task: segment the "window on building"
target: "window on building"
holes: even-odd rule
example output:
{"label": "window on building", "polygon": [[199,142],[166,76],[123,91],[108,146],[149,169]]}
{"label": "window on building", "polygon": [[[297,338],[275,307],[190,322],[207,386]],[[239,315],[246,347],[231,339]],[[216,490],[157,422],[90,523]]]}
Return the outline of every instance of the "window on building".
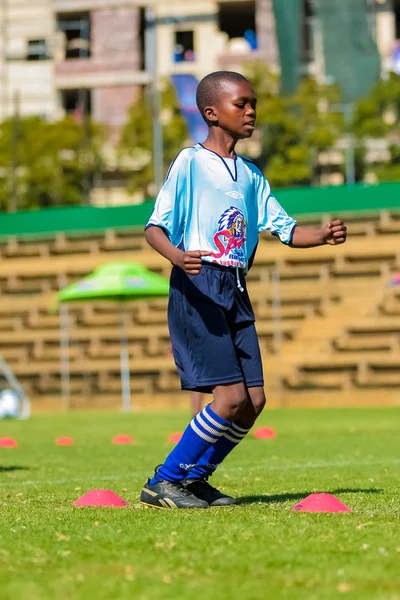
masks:
{"label": "window on building", "polygon": [[400,40],[400,0],[395,0],[393,8],[394,8],[395,20],[395,36],[397,40]]}
{"label": "window on building", "polygon": [[49,58],[47,50],[47,41],[44,39],[33,39],[28,41],[28,43],[26,59],[29,61],[36,61],[45,60]]}
{"label": "window on building", "polygon": [[90,57],[90,13],[77,13],[67,15],[61,14],[57,16],[57,26],[58,30],[63,32],[65,36],[65,60],[72,59],[86,58]]}
{"label": "window on building", "polygon": [[61,91],[61,104],[66,114],[72,116],[77,122],[81,122],[85,114],[90,116],[92,103],[91,90],[87,89],[70,89]]}
{"label": "window on building", "polygon": [[229,38],[245,38],[248,42],[252,50],[257,49],[256,28],[256,24],[255,17],[256,13],[254,1],[241,1],[237,2],[223,2],[218,5],[218,11],[219,29],[228,34]]}
{"label": "window on building", "polygon": [[146,12],[144,8],[140,8],[139,15],[139,29],[140,51],[140,69],[145,71],[145,44],[146,16]]}
{"label": "window on building", "polygon": [[194,34],[193,30],[189,30],[181,31],[179,30],[175,32],[174,58],[174,62],[191,62],[195,60],[194,38]]}
{"label": "window on building", "polygon": [[302,60],[303,63],[308,63],[313,61],[315,57],[314,44],[314,35],[315,17],[313,13],[311,2],[310,0],[303,0],[303,9],[302,32],[301,48]]}

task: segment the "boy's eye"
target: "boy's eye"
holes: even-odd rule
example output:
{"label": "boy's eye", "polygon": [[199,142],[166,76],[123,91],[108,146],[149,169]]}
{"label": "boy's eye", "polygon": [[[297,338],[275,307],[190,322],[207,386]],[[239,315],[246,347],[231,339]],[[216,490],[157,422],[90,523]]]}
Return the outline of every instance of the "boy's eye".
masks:
{"label": "boy's eye", "polygon": [[246,107],[245,106],[245,104],[237,104],[237,107],[242,108]]}

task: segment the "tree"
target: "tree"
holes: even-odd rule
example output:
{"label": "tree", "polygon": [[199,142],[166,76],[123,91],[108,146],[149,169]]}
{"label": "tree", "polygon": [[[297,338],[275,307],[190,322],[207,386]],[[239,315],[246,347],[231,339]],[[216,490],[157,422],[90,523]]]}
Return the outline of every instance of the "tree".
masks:
{"label": "tree", "polygon": [[[143,91],[136,103],[130,108],[127,121],[122,131],[119,149],[119,161],[122,169],[131,172],[128,187],[129,191],[140,191],[145,195],[149,195],[149,188],[154,181],[153,157],[152,153],[153,143],[153,132],[151,107],[148,99]],[[166,173],[170,164],[177,154],[188,141],[188,133],[186,123],[180,112],[174,89],[171,83],[165,81],[161,99],[161,120],[163,127],[163,163],[164,173]]]}
{"label": "tree", "polygon": [[[400,104],[400,77],[392,72],[388,77],[377,82],[367,97],[355,105],[353,123],[353,131],[358,143],[361,160],[359,161],[360,177],[365,177],[368,172],[373,174],[377,181],[393,181],[400,180],[400,126],[399,122]],[[380,140],[384,143],[374,143],[377,148],[375,160],[368,160],[368,148],[374,145],[373,140]]]}
{"label": "tree", "polygon": [[0,205],[3,210],[9,206],[10,194],[15,194],[17,200],[16,205],[17,210],[69,204],[81,204],[85,186],[85,177],[91,178],[102,166],[101,147],[104,139],[103,130],[97,125],[87,123],[87,135],[84,134],[82,125],[69,118],[56,122],[46,122],[36,116],[17,120],[8,120],[0,124]]}
{"label": "tree", "polygon": [[320,170],[317,160],[318,153],[331,148],[339,138],[344,128],[343,116],[334,110],[334,105],[340,101],[340,94],[337,86],[320,84],[313,79],[305,79],[301,82],[297,93],[291,96],[279,96],[279,79],[277,75],[269,71],[263,64],[255,63],[250,68],[248,75],[258,94],[257,117],[257,127],[261,138],[259,155],[256,162],[274,187],[286,187],[300,185],[309,185],[317,180]]}

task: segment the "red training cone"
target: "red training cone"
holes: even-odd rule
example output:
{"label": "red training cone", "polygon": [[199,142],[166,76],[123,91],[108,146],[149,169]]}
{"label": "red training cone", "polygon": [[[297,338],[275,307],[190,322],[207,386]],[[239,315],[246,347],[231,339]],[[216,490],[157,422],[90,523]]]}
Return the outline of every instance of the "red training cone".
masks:
{"label": "red training cone", "polygon": [[61,437],[56,440],[56,445],[60,445],[64,446],[69,445],[73,445],[74,442],[72,438],[68,437]]}
{"label": "red training cone", "polygon": [[168,437],[168,442],[173,443],[177,443],[181,440],[182,436],[182,433],[180,432],[175,432]]}
{"label": "red training cone", "polygon": [[78,499],[74,502],[73,501],[73,506],[80,506],[95,507],[99,506],[108,507],[123,507],[128,506],[128,503],[119,496],[113,492],[109,490],[91,490]]}
{"label": "red training cone", "polygon": [[115,437],[114,437],[112,441],[113,444],[122,445],[127,444],[131,444],[133,443],[133,439],[130,436],[126,435],[119,435]]}
{"label": "red training cone", "polygon": [[0,438],[0,447],[6,447],[10,448],[13,447],[17,447],[18,445],[17,441],[12,438],[3,437],[5,438]]}
{"label": "red training cone", "polygon": [[293,510],[297,510],[305,512],[324,512],[328,513],[347,512],[351,512],[352,509],[347,506],[332,494],[326,493],[313,493],[308,496],[302,501],[300,503],[293,507]]}
{"label": "red training cone", "polygon": [[254,437],[258,439],[271,439],[276,437],[276,433],[273,429],[264,427],[260,427],[262,428],[257,428],[254,432]]}

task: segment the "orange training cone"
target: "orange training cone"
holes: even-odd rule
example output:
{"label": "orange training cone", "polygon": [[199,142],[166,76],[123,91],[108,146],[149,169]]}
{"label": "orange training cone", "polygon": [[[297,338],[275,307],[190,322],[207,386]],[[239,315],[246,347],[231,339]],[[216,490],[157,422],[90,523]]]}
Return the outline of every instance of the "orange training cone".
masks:
{"label": "orange training cone", "polygon": [[133,440],[130,436],[126,435],[118,435],[113,438],[112,443],[117,445],[132,444],[133,444]]}
{"label": "orange training cone", "polygon": [[12,438],[3,437],[5,438],[0,438],[0,447],[5,447],[9,448],[13,447],[17,447],[18,445],[17,441]]}
{"label": "orange training cone", "polygon": [[168,438],[168,442],[173,443],[178,443],[181,439],[183,434],[181,433],[183,432],[174,432],[176,433],[172,433]]}
{"label": "orange training cone", "polygon": [[56,445],[65,446],[69,445],[73,445],[74,443],[73,439],[69,437],[61,437],[56,440]]}
{"label": "orange training cone", "polygon": [[91,490],[78,499],[74,502],[73,501],[73,506],[100,507],[123,507],[128,506],[128,503],[119,496],[110,490]]}
{"label": "orange training cone", "polygon": [[255,430],[253,434],[255,438],[260,439],[271,439],[276,437],[276,433],[273,429],[265,427],[260,427]]}
{"label": "orange training cone", "polygon": [[351,512],[351,509],[333,495],[328,493],[312,493],[292,509],[305,512],[324,512],[328,513],[347,512]]}

